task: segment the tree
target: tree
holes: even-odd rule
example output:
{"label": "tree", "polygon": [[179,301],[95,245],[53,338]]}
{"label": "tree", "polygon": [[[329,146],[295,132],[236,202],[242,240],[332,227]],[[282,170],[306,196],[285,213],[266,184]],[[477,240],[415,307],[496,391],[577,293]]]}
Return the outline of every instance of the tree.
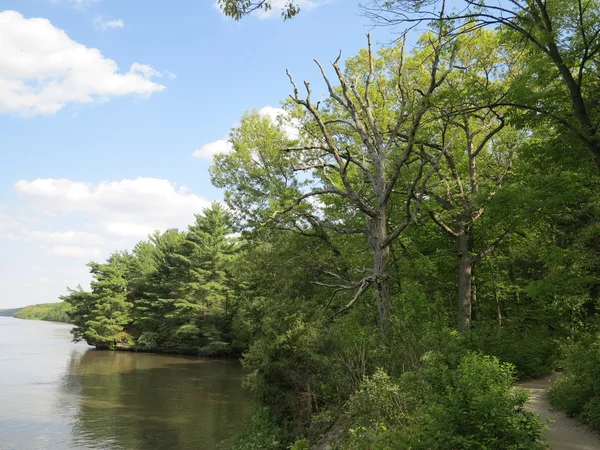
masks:
{"label": "tree", "polygon": [[180,232],[176,229],[169,229],[161,233],[156,230],[149,238],[149,243],[153,248],[151,255],[153,261],[151,267],[146,276],[147,280],[142,287],[145,291],[138,293],[139,297],[136,301],[136,320],[140,333],[150,333],[141,341],[146,341],[148,347],[158,347],[165,344],[172,333],[172,325],[164,318],[175,310],[174,304],[179,288],[179,262],[176,256],[185,238],[185,234]]}
{"label": "tree", "polygon": [[[337,277],[337,287],[356,289],[356,293],[343,310],[350,308],[370,287],[375,287],[377,294],[377,309],[382,327],[389,321],[391,308],[389,278],[390,246],[416,218],[424,187],[434,171],[435,162],[428,168],[429,161],[419,155],[427,144],[429,123],[434,115],[433,97],[454,69],[455,48],[444,45],[446,31],[441,27],[421,39],[422,48],[411,57],[405,57],[403,45],[382,52],[378,59],[373,53],[370,40],[368,49],[355,58],[348,61],[345,73],[340,69],[339,56],[333,64],[338,86],[333,85],[323,67],[317,62],[329,94],[324,106],[313,101],[310,84],[305,81],[306,96],[302,97],[292,77],[288,74],[294,91],[290,98],[290,107],[302,123],[304,133],[297,144],[291,145],[282,138],[267,140],[256,134],[256,124],[248,120],[232,133],[233,153],[218,156],[213,169],[213,179],[216,185],[228,189],[226,199],[242,214],[259,212],[258,223],[282,225],[293,216],[293,223],[286,226],[302,230],[318,227],[335,233],[350,234],[360,233],[365,237],[373,258],[367,275],[355,283]],[[361,218],[358,227],[327,219],[327,209],[341,201],[344,209]],[[253,136],[252,149],[245,148],[249,135]],[[248,204],[258,197],[262,207]],[[274,197],[280,205],[274,205],[268,197]],[[280,146],[268,149],[269,142]],[[270,134],[273,130],[264,124]]]}
{"label": "tree", "polygon": [[124,331],[132,321],[131,313],[132,303],[128,296],[127,282],[125,278],[126,269],[131,256],[126,252],[112,254],[105,263],[90,262],[88,266],[94,279],[91,284],[92,289],[90,293],[85,292],[81,289],[71,290],[67,296],[61,298],[73,307],[69,315],[76,327],[73,331],[75,341],[85,339],[88,344],[103,348],[113,348],[119,344],[130,345],[131,337]]}
{"label": "tree", "polygon": [[90,319],[92,315],[94,305],[92,295],[90,292],[86,292],[81,285],[74,289],[68,288],[68,293],[60,297],[61,300],[69,304],[71,308],[67,314],[69,322],[75,325],[71,332],[74,341],[78,342],[84,339],[84,335],[86,324]]}
{"label": "tree", "polygon": [[563,128],[582,143],[600,170],[600,106],[599,98],[600,30],[600,3],[596,0],[512,0],[505,5],[486,0],[462,0],[463,7],[453,11],[447,11],[445,0],[395,0],[386,2],[372,1],[366,12],[376,23],[390,25],[438,22],[447,22],[458,34],[467,29],[497,26],[504,32],[507,40],[513,45],[515,54],[522,52],[526,66],[524,73],[515,79],[511,89],[495,101],[528,112],[528,118],[538,121],[540,117],[552,120],[555,125]]}
{"label": "tree", "polygon": [[229,215],[220,204],[215,202],[201,214],[196,215],[195,223],[190,225],[181,246],[176,250],[174,256],[178,262],[178,271],[179,284],[174,302],[174,310],[165,317],[174,322],[176,327],[175,334],[190,345],[199,347],[204,354],[222,353],[228,349],[227,337],[231,312],[229,303],[231,295],[230,272],[231,259],[235,250],[235,244],[229,236],[231,232]]}
{"label": "tree", "polygon": [[[274,7],[272,0],[260,0],[256,1],[246,0],[217,0],[217,5],[220,7],[224,14],[236,20],[239,20],[248,15],[256,11],[268,12]],[[284,19],[289,19],[297,15],[301,11],[297,1],[293,0],[287,0],[281,9],[281,14]]]}
{"label": "tree", "polygon": [[[496,193],[506,182],[515,156],[518,134],[506,124],[506,109],[487,105],[490,98],[497,94],[507,81],[502,73],[502,67],[506,59],[497,35],[493,31],[479,29],[459,36],[456,43],[461,50],[457,52],[455,64],[462,68],[449,76],[438,104],[439,131],[431,140],[437,143],[437,147],[430,144],[428,152],[431,159],[440,158],[436,173],[437,181],[428,185],[426,194],[437,203],[437,208],[429,208],[429,214],[436,225],[455,242],[458,270],[458,325],[461,330],[468,330],[472,319],[475,294],[475,266],[507,238],[511,230],[509,226],[487,244],[482,239],[476,240],[475,224],[482,221],[488,204]],[[495,228],[488,225],[488,235]]]}

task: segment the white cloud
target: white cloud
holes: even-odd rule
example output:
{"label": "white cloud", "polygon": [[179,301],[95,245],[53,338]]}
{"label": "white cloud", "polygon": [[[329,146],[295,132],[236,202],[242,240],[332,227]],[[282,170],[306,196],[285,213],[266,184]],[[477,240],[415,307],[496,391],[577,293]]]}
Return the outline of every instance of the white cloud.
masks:
{"label": "white cloud", "polygon": [[129,72],[139,74],[145,78],[162,77],[162,74],[153,68],[149,65],[140,64],[138,63],[133,63]]}
{"label": "white cloud", "polygon": [[177,75],[174,73],[167,71],[165,72],[169,79],[173,80],[173,79],[177,78]]}
{"label": "white cloud", "polygon": [[87,47],[70,39],[64,31],[57,28],[47,19],[39,18],[26,19],[17,11],[5,11],[0,13],[0,113],[18,113],[23,115],[52,114],[60,110],[70,103],[86,103],[107,101],[112,97],[134,94],[142,96],[147,96],[164,90],[166,87],[150,79],[158,73],[150,67],[134,63],[128,72],[120,72],[116,62],[103,56],[100,50]]}
{"label": "white cloud", "polygon": [[49,253],[56,256],[74,258],[93,258],[101,256],[101,249],[97,247],[88,248],[84,247],[74,246],[69,246],[58,245],[48,248]]}
{"label": "white cloud", "polygon": [[0,239],[10,240],[13,241],[20,240],[21,238],[18,233],[18,229],[20,225],[20,222],[8,214],[0,213]]}
{"label": "white cloud", "polygon": [[281,108],[278,108],[269,106],[265,106],[259,110],[259,114],[270,117],[273,122],[278,124],[290,139],[298,139],[299,135],[299,122],[295,119],[289,119],[289,113]]}
{"label": "white cloud", "polygon": [[15,227],[19,226],[19,222],[7,216],[3,219],[0,215],[0,231],[2,231],[15,228]]}
{"label": "white cloud", "polygon": [[108,181],[94,184],[63,179],[38,179],[31,181],[21,180],[15,184],[16,191],[36,210],[53,216],[77,213],[87,215],[92,222],[113,236],[145,238],[149,232],[157,229],[162,230],[173,227],[185,228],[193,220],[193,216],[211,203],[200,196],[190,193],[183,187],[177,188],[167,180],[141,177],[134,180]]}
{"label": "white cloud", "polygon": [[224,140],[219,140],[206,144],[199,149],[193,152],[193,156],[197,158],[212,160],[213,156],[217,154],[224,153],[228,153],[232,151],[232,146],[230,142],[223,139]]}
{"label": "white cloud", "polygon": [[147,236],[155,230],[150,226],[137,224],[133,223],[126,223],[110,223],[106,224],[106,230],[110,233],[117,236],[124,237],[132,237]]}
{"label": "white cloud", "polygon": [[[273,122],[279,126],[290,139],[297,139],[299,136],[299,123],[294,119],[290,120],[288,112],[280,108],[266,106],[258,110],[259,114],[270,118]],[[199,149],[193,152],[192,156],[197,158],[204,159],[211,161],[214,155],[231,152],[233,148],[231,144],[228,140],[222,139],[204,145]]]}
{"label": "white cloud", "polygon": [[55,232],[22,230],[23,236],[27,238],[53,243],[61,243],[70,244],[75,243],[89,245],[102,245],[106,240],[100,235],[87,232],[75,231]]}
{"label": "white cloud", "polygon": [[123,29],[125,25],[124,21],[120,19],[112,20],[105,21],[102,15],[96,15],[93,19],[94,28],[104,31],[117,28],[119,29]]}

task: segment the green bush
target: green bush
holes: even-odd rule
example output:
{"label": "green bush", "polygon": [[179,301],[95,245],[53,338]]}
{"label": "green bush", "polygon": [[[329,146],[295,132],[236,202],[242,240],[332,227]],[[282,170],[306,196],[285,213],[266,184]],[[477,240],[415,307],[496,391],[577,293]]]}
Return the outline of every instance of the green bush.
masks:
{"label": "green bush", "polygon": [[140,348],[149,350],[158,348],[159,344],[159,335],[154,332],[143,332],[137,340],[137,344]]}
{"label": "green bush", "polygon": [[565,375],[554,382],[549,390],[549,398],[552,405],[565,411],[569,415],[576,416],[600,430],[600,336],[595,335],[585,339],[581,342],[571,344],[564,349],[564,357],[563,366]]}
{"label": "green bush", "polygon": [[582,417],[584,421],[585,421],[597,429],[600,429],[600,396],[595,396],[588,400],[585,404],[582,411]]}
{"label": "green bush", "polygon": [[310,448],[309,441],[306,439],[301,439],[297,441],[291,446],[290,450],[309,450]]}
{"label": "green bush", "polygon": [[510,327],[499,329],[494,326],[481,326],[473,331],[468,339],[471,341],[470,348],[498,357],[501,361],[510,363],[515,366],[517,378],[521,379],[537,377],[552,372],[555,368],[555,361],[557,357],[559,347],[551,334],[543,329],[533,327],[525,328]]}
{"label": "green bush", "polygon": [[346,439],[339,448],[361,450],[365,448],[385,450],[399,449],[424,450],[428,449],[447,450],[465,449],[506,450],[532,450],[546,448],[540,439],[542,427],[539,418],[523,409],[528,397],[524,391],[513,388],[514,369],[511,365],[499,362],[497,358],[469,352],[457,361],[432,352],[425,357],[423,368],[417,372],[409,372],[394,381],[381,371],[367,378],[359,390],[348,403],[348,412],[352,423]]}
{"label": "green bush", "polygon": [[63,322],[69,322],[68,314],[72,307],[67,302],[58,302],[56,303],[49,303],[27,306],[17,311],[14,315],[15,318],[30,320],[39,320]]}
{"label": "green bush", "polygon": [[245,430],[236,437],[233,450],[278,450],[282,448],[282,430],[278,422],[268,408],[260,408],[256,407],[253,412],[251,423]]}

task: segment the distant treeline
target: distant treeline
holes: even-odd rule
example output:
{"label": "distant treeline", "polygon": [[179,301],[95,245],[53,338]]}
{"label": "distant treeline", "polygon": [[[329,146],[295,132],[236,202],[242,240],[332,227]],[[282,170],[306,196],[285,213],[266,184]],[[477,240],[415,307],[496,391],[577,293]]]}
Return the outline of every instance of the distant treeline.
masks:
{"label": "distant treeline", "polygon": [[20,308],[14,308],[12,309],[0,309],[0,317],[11,317],[19,311],[22,309]]}
{"label": "distant treeline", "polygon": [[[0,315],[9,315],[19,319],[36,320],[41,320],[63,322],[68,322],[67,312],[71,309],[69,304],[62,302],[57,302],[55,303],[49,303],[33,305],[18,309],[8,310],[3,311]],[[7,311],[12,311],[12,314],[3,314]]]}

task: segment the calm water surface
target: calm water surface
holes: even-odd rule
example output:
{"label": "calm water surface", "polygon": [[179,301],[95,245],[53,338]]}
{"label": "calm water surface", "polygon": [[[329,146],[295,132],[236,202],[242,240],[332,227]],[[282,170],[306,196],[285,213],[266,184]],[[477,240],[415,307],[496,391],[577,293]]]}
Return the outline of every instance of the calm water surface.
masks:
{"label": "calm water surface", "polygon": [[224,442],[243,427],[248,418],[249,394],[241,388],[242,370],[237,362],[124,352],[96,351],[84,344],[71,344],[70,325],[0,317],[0,450],[67,450],[71,449],[126,450],[192,449],[207,450],[224,448]]}

